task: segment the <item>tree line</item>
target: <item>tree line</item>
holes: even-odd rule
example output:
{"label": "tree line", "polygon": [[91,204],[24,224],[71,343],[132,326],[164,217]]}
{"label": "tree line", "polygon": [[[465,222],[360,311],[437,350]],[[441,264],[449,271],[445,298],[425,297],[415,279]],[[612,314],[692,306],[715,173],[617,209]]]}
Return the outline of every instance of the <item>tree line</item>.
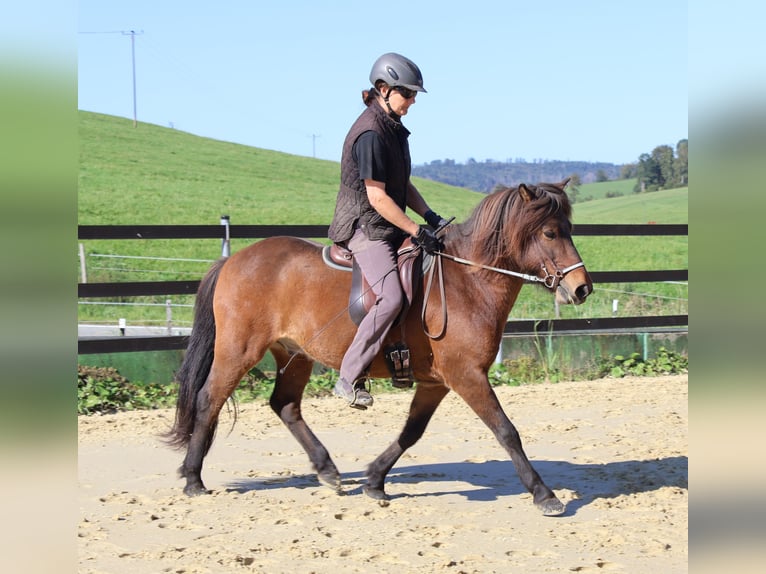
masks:
{"label": "tree line", "polygon": [[527,161],[521,158],[510,159],[503,162],[490,159],[480,162],[470,158],[464,165],[452,159],[435,160],[425,164],[413,166],[412,175],[485,193],[489,193],[499,185],[515,186],[521,183],[556,182],[572,176],[574,185],[603,181],[637,178],[636,192],[657,190],[688,185],[688,139],[678,141],[675,151],[668,145],[657,146],[652,152],[642,154],[636,163],[618,165],[612,163],[596,162],[544,160]]}
{"label": "tree line", "polygon": [[647,153],[641,154],[637,163],[624,166],[621,175],[625,178],[636,177],[637,183],[634,192],[653,191],[688,186],[688,139],[682,139],[676,145],[675,153],[670,145],[662,145],[655,147],[651,154]]}

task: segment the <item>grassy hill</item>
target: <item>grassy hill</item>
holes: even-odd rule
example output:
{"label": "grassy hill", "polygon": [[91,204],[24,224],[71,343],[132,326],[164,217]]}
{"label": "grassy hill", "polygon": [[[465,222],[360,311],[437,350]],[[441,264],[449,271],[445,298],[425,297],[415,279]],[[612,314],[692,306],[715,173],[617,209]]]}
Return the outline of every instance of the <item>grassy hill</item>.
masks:
{"label": "grassy hill", "polygon": [[[218,141],[142,122],[135,129],[131,120],[81,111],[79,124],[80,166],[78,200],[79,224],[217,224],[221,214],[230,214],[233,224],[329,224],[333,213],[340,175],[338,163]],[[464,217],[481,198],[482,194],[443,184],[415,178],[415,182],[424,196],[439,212]]]}
{"label": "grassy hill", "polygon": [[[584,202],[578,201],[574,207],[574,219],[576,223],[615,223],[636,224],[645,223],[672,224],[688,223],[688,187],[662,191],[636,194],[631,191],[620,197],[596,199]],[[612,184],[616,187],[624,183],[631,189],[635,180],[625,180],[618,182],[607,182],[590,184],[581,186],[579,196],[590,193],[593,187],[602,187],[598,191],[604,193],[604,184]]]}
{"label": "grassy hill", "polygon": [[[329,224],[333,213],[340,169],[337,163],[292,155],[204,138],[164,127],[140,123],[135,129],[131,120],[81,111],[79,115],[80,165],[78,199],[79,224],[218,224],[221,214],[230,215],[232,224]],[[88,280],[92,282],[198,279],[221,252],[220,240],[168,241],[85,241]],[[688,188],[633,195],[631,181],[581,185],[578,197],[595,199],[574,204],[575,232],[577,223],[687,223]],[[687,268],[688,262],[688,242],[686,238],[621,238],[575,237],[582,256],[590,270]],[[485,195],[423,179],[413,180],[433,208],[441,214],[463,220]],[[112,321],[127,314],[129,322],[165,322],[164,307],[132,308],[80,305],[80,319]],[[514,311],[514,317],[548,317],[553,307],[549,293],[526,287]],[[612,312],[610,286],[597,286],[597,291],[585,307],[561,309],[568,316],[601,316]],[[639,289],[673,298],[673,309],[668,311],[667,300],[655,297],[650,307],[636,305],[646,311],[679,312],[675,299],[686,299],[685,287],[642,284]],[[173,318],[190,319],[190,309],[182,306]],[[625,196],[600,200],[616,186]],[[250,240],[232,240],[232,252],[244,247]],[[174,304],[190,305],[191,297],[173,297]],[[611,286],[621,291],[632,286]]]}

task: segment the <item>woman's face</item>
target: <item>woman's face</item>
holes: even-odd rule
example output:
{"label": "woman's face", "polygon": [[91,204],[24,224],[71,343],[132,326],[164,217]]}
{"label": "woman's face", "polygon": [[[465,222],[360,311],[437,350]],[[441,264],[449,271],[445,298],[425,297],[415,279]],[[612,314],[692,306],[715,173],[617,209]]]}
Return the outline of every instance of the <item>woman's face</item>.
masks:
{"label": "woman's face", "polygon": [[394,113],[400,116],[406,115],[410,106],[415,103],[417,92],[403,88],[394,87],[389,89],[388,93],[389,97],[389,104]]}

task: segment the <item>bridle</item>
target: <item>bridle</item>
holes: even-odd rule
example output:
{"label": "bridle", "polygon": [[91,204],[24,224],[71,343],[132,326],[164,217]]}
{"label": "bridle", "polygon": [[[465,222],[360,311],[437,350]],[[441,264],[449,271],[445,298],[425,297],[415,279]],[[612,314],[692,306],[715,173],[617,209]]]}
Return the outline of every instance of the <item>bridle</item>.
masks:
{"label": "bridle", "polygon": [[[546,277],[541,277],[501,268],[485,265],[439,251],[435,251],[433,255],[437,256],[435,264],[428,270],[428,277],[421,316],[421,322],[425,333],[429,338],[434,339],[441,337],[446,329],[447,310],[446,305],[446,298],[442,265],[442,258],[446,258],[457,263],[472,266],[506,275],[520,278],[526,281],[542,283],[548,289],[555,290],[563,279],[568,273],[585,265],[582,260],[563,269],[556,268],[553,273],[549,272],[543,259],[541,267]],[[426,310],[434,275],[438,270],[442,312],[442,328],[438,334],[434,335],[429,332],[425,324]]]}
{"label": "bridle", "polygon": [[545,278],[505,269],[489,266],[461,258],[441,252],[436,252],[437,255],[447,258],[458,263],[477,267],[506,275],[517,277],[532,282],[540,282],[550,289],[554,289],[567,273],[584,266],[584,262],[580,261],[563,269],[556,269],[554,273],[549,272],[544,262],[541,264],[541,268],[545,274]]}

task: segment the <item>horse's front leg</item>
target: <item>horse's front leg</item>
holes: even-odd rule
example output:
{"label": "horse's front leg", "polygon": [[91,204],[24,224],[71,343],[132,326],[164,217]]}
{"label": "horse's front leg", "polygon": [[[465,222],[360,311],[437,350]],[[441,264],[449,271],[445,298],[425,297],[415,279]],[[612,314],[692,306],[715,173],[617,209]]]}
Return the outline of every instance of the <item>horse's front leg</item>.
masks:
{"label": "horse's front leg", "polygon": [[367,481],[363,488],[364,493],[375,499],[387,501],[389,498],[384,489],[384,482],[388,473],[403,453],[420,439],[435,410],[449,391],[447,387],[436,384],[419,384],[416,388],[406,423],[398,438],[378,457],[367,468]]}
{"label": "horse's front leg", "polygon": [[272,409],[279,417],[299,443],[307,454],[320,482],[338,491],[341,487],[341,478],[338,470],[325,447],[314,434],[302,417],[301,408],[301,398],[312,371],[313,361],[302,355],[296,355],[291,360],[286,353],[272,351],[277,361],[278,372],[274,389],[270,398],[270,405]]}
{"label": "horse's front leg", "polygon": [[467,377],[452,388],[467,403],[494,434],[497,439],[509,454],[520,479],[523,484],[533,496],[534,503],[545,515],[553,516],[562,514],[565,510],[565,506],[545,483],[531,465],[522,447],[521,439],[517,430],[505,413],[488,381],[486,373],[472,379]]}

